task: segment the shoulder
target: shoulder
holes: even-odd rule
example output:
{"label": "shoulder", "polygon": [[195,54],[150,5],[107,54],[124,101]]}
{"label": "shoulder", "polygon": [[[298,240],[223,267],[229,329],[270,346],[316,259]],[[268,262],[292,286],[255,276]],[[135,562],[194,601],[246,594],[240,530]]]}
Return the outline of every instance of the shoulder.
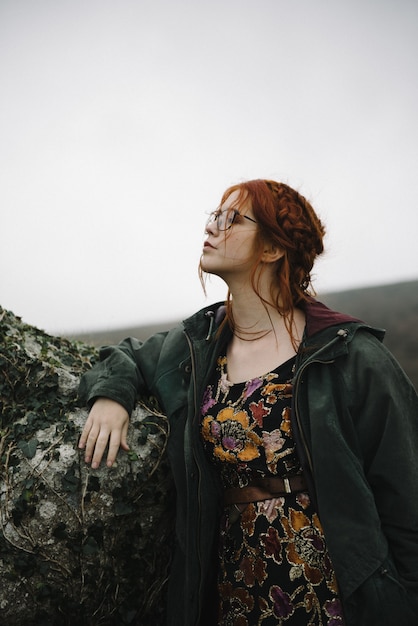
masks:
{"label": "shoulder", "polygon": [[369,327],[360,326],[354,334],[348,348],[347,359],[342,359],[337,365],[347,386],[351,381],[351,388],[358,391],[362,390],[366,397],[373,397],[377,405],[379,398],[385,402],[390,398],[395,399],[401,403],[411,398],[415,404],[418,397],[412,383],[399,362],[373,331]]}

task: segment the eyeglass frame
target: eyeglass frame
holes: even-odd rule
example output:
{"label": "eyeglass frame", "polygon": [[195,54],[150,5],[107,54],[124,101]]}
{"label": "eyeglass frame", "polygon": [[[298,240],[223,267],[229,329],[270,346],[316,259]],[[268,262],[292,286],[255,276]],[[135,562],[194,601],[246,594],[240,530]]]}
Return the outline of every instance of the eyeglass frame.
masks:
{"label": "eyeglass frame", "polygon": [[[239,216],[252,222],[257,223],[254,219],[246,215],[241,214],[237,209],[228,208],[221,211],[214,211],[210,214],[208,219],[206,225],[207,226],[213,223],[216,223],[217,228],[219,232],[224,232],[230,229],[233,225],[237,216]],[[224,228],[219,228],[218,218],[226,214],[231,214],[232,212],[233,216],[229,225]],[[225,220],[225,225],[227,222],[226,215]]]}

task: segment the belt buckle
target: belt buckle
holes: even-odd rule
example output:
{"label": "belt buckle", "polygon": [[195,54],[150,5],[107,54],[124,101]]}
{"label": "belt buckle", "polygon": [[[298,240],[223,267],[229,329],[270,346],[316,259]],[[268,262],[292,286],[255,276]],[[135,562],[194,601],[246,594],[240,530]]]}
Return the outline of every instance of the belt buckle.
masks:
{"label": "belt buckle", "polygon": [[289,479],[286,477],[284,478],[283,479],[285,493],[289,494],[293,492],[292,491]]}

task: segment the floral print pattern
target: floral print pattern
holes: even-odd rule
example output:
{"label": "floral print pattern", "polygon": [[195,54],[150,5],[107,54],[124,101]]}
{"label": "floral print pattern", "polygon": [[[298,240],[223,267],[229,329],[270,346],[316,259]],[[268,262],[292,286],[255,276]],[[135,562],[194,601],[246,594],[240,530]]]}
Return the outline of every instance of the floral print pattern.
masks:
{"label": "floral print pattern", "polygon": [[202,434],[205,440],[214,444],[213,454],[221,460],[230,461],[237,460],[246,461],[250,461],[259,456],[259,448],[262,440],[249,428],[249,415],[244,411],[236,411],[231,407],[226,407],[220,411],[217,416],[216,420],[209,417],[203,420],[202,429]]}
{"label": "floral print pattern", "polygon": [[[293,493],[240,507],[240,516],[233,504],[225,509],[220,526],[218,587],[219,599],[219,626],[344,626],[336,579],[320,521],[307,493]],[[219,471],[224,487],[246,486],[255,474],[261,476],[290,476],[301,472],[291,431],[290,408],[292,393],[291,381],[294,361],[290,360],[272,372],[241,384],[231,384],[227,377],[227,358],[220,357],[216,375],[206,390],[202,403],[201,435],[207,452]]]}

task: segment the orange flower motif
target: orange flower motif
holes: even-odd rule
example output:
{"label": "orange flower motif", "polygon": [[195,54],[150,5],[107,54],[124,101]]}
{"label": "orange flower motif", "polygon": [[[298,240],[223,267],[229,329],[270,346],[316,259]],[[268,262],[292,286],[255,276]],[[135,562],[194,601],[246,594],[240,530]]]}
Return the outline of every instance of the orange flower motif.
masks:
{"label": "orange flower motif", "polygon": [[329,557],[325,547],[325,543],[322,528],[318,517],[315,513],[312,518],[312,523],[306,515],[301,511],[296,511],[290,508],[288,518],[282,517],[282,524],[286,532],[289,540],[286,549],[289,562],[295,565],[301,565],[306,579],[313,584],[318,584],[325,578],[332,576],[332,569]]}
{"label": "orange flower motif", "polygon": [[292,385],[287,383],[274,383],[270,382],[264,386],[262,391],[262,395],[266,396],[266,400],[271,404],[276,403],[278,398],[287,398],[292,396]]}
{"label": "orange flower motif", "polygon": [[259,457],[260,453],[258,448],[261,444],[261,440],[259,436],[250,429],[248,414],[244,411],[234,412],[233,407],[226,407],[220,411],[216,418],[209,416],[205,417],[202,423],[202,434],[204,438],[214,444],[214,455],[223,461],[232,462],[242,461],[247,462]]}
{"label": "orange flower motif", "polygon": [[291,411],[290,407],[285,407],[282,413],[282,421],[280,427],[280,428],[283,432],[290,433],[291,431]]}

